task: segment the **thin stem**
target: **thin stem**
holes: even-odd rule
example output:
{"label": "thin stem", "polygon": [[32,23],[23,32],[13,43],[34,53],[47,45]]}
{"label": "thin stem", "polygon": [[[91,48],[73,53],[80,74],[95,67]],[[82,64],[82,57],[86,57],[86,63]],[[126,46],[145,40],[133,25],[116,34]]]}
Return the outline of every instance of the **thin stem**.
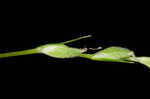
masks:
{"label": "thin stem", "polygon": [[17,56],[26,55],[38,53],[37,49],[28,49],[30,50],[26,50],[13,52],[4,53],[0,54],[0,58],[3,58]]}
{"label": "thin stem", "polygon": [[74,39],[63,42],[60,44],[66,44],[76,41],[86,38],[92,37],[92,35],[89,35],[85,36]]}
{"label": "thin stem", "polygon": [[79,56],[83,58],[92,59],[90,58],[94,55],[88,54],[82,54]]}

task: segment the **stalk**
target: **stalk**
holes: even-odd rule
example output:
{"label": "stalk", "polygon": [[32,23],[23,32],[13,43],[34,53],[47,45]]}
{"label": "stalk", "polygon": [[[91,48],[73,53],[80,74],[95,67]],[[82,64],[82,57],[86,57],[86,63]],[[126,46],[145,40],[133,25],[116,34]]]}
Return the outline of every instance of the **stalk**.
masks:
{"label": "stalk", "polygon": [[34,54],[38,53],[38,50],[36,49],[27,49],[29,50],[18,51],[5,53],[0,54],[0,58],[3,58],[16,56],[27,55]]}
{"label": "stalk", "polygon": [[94,55],[88,54],[82,54],[79,56],[83,58],[92,59],[90,58]]}
{"label": "stalk", "polygon": [[63,42],[60,44],[66,44],[77,41],[83,39],[87,38],[92,37],[92,35],[88,35],[86,36],[85,36],[74,39]]}

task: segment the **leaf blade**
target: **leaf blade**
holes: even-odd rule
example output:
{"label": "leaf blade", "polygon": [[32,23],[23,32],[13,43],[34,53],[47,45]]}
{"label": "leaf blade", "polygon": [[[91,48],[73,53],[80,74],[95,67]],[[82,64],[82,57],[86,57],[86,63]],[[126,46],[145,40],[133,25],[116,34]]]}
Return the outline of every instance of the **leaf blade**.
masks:
{"label": "leaf blade", "polygon": [[145,65],[149,68],[150,68],[150,57],[137,57],[137,60],[140,60],[138,62]]}
{"label": "leaf blade", "polygon": [[81,55],[82,54],[82,50],[81,49],[73,48],[67,46],[62,44],[49,44],[47,45],[46,45],[39,47],[40,52],[49,56],[57,58],[68,58],[77,57]]}
{"label": "leaf blade", "polygon": [[120,47],[116,47],[112,46],[114,47],[110,47],[98,52],[94,54],[92,58],[94,60],[101,61],[105,61],[120,62],[125,62],[130,63],[130,60],[129,62],[126,60],[124,60],[132,56],[132,51],[128,49]]}

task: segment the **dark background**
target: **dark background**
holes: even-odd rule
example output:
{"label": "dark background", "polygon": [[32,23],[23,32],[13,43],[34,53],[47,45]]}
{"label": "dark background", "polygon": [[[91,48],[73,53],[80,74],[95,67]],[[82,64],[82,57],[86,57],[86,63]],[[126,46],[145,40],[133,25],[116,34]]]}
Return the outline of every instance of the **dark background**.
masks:
{"label": "dark background", "polygon": [[[42,2],[40,1],[38,5],[37,2],[25,2],[21,3],[12,1],[14,2],[7,1],[7,3],[1,3],[0,20],[0,53],[28,49],[36,47],[40,45],[49,43],[66,41],[67,40],[81,36],[91,34],[94,36],[88,39],[82,40],[68,45],[70,46],[80,48],[85,46],[90,47],[96,47],[101,46],[104,48],[111,46],[120,46],[128,48],[135,51],[136,55],[141,56],[150,56],[149,49],[149,32],[150,34],[149,25],[149,5],[146,5],[146,2],[137,4],[137,1],[133,3],[129,2],[113,2],[115,1],[105,3],[99,2],[93,2],[89,1],[83,2],[65,2],[65,1],[53,3]],[[8,97],[8,91],[18,93],[26,93],[22,96],[27,96],[28,93],[35,93],[34,98],[39,92],[38,97],[42,92],[50,94],[58,92],[56,96],[63,96],[59,93],[66,92],[67,89],[72,94],[72,89],[76,91],[74,96],[81,92],[83,94],[85,88],[91,95],[91,90],[88,89],[96,90],[95,89],[102,90],[103,86],[105,89],[101,92],[105,92],[109,89],[114,91],[119,85],[119,91],[125,87],[131,90],[139,88],[148,88],[143,86],[148,81],[143,80],[143,75],[142,77],[138,76],[138,80],[135,83],[136,77],[131,75],[127,77],[123,76],[119,74],[115,75],[115,76],[109,73],[114,72],[127,72],[131,73],[138,72],[149,72],[148,68],[143,65],[139,64],[126,64],[118,63],[98,62],[80,58],[66,59],[63,60],[49,57],[45,55],[26,55],[28,56],[23,56],[1,59],[0,60],[1,88],[5,94],[6,92]],[[101,94],[97,90],[95,92]],[[126,87],[130,85],[132,87]],[[116,79],[114,78],[120,76]],[[142,81],[144,84],[141,84]]]}

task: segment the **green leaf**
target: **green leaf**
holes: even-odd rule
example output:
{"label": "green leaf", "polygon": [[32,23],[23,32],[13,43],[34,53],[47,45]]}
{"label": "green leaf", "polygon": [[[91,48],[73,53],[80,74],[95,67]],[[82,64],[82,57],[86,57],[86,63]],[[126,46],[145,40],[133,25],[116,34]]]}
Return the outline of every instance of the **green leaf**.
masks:
{"label": "green leaf", "polygon": [[70,58],[80,56],[82,54],[82,50],[81,49],[73,48],[67,46],[62,44],[49,44],[42,46],[38,48],[39,50],[39,52],[43,53],[49,56],[57,58]]}
{"label": "green leaf", "polygon": [[137,57],[137,60],[139,60],[139,63],[146,65],[149,69],[150,67],[150,57]]}
{"label": "green leaf", "polygon": [[126,60],[126,59],[132,56],[132,51],[131,51],[128,49],[120,47],[111,47],[107,48],[94,54],[92,58],[91,57],[92,60],[103,61],[118,62],[122,62],[129,63],[131,62]]}

